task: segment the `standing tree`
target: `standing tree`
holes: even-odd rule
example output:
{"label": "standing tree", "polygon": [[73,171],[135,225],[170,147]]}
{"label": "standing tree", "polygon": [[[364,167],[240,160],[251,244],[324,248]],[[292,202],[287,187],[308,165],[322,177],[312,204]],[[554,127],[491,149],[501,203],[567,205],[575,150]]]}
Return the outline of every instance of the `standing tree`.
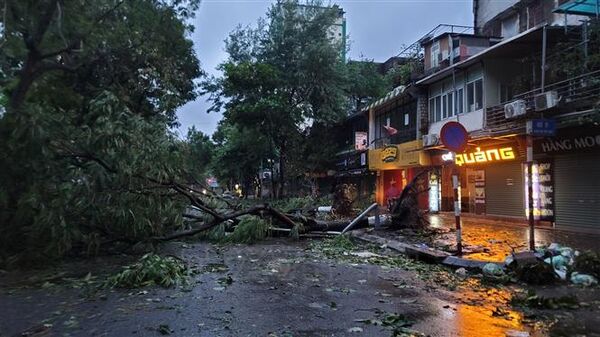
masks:
{"label": "standing tree", "polygon": [[366,107],[371,102],[376,99],[385,95],[388,91],[392,89],[392,81],[386,76],[381,73],[378,65],[371,60],[362,60],[358,61],[349,61],[347,65],[348,86],[347,91],[353,111],[360,111]]}
{"label": "standing tree", "polygon": [[206,177],[210,167],[211,162],[214,156],[215,150],[215,145],[208,136],[199,131],[193,126],[188,131],[185,143],[188,149],[187,160],[187,171],[190,175],[190,182],[195,183],[202,182]]}
{"label": "standing tree", "polygon": [[0,197],[0,263],[13,260],[15,252],[36,257],[60,256],[73,250],[93,252],[103,243],[117,240],[134,242],[181,224],[181,211],[186,204],[184,197],[173,198],[173,193],[186,193],[177,182],[188,176],[184,169],[185,152],[180,141],[169,130],[176,122],[175,109],[196,96],[194,79],[202,75],[188,35],[191,27],[185,23],[198,5],[198,0],[89,0],[75,1],[53,0],[3,0],[0,18],[2,28],[0,59],[0,90],[7,99],[6,110],[0,117]]}
{"label": "standing tree", "polygon": [[320,2],[312,2],[302,6],[298,1],[290,0],[276,3],[268,10],[266,22],[261,20],[256,28],[239,28],[231,33],[225,45],[230,58],[220,66],[224,76],[205,83],[204,89],[211,94],[212,110],[224,109],[224,115],[227,122],[242,129],[253,129],[265,136],[277,156],[279,177],[278,196],[283,196],[288,167],[292,161],[306,159],[289,157],[291,149],[299,146],[303,139],[303,134],[314,122],[326,125],[339,119],[346,112],[344,65],[340,56],[342,46],[330,37],[329,31],[338,13],[337,7],[320,7]]}

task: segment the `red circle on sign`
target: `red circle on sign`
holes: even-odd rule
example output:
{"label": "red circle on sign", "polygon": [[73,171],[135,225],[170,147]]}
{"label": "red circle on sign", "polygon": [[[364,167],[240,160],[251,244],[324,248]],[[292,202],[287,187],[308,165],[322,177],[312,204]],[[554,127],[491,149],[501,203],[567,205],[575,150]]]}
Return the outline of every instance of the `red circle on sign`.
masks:
{"label": "red circle on sign", "polygon": [[440,137],[442,144],[452,152],[463,152],[467,144],[468,137],[468,133],[464,126],[458,122],[452,121],[445,123],[440,132]]}

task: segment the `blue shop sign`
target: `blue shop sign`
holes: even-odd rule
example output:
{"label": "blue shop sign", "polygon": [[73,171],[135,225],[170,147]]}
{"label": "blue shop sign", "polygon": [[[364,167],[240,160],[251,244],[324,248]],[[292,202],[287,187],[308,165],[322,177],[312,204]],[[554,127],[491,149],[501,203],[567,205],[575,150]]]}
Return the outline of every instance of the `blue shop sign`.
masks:
{"label": "blue shop sign", "polygon": [[551,119],[535,119],[527,121],[527,127],[526,127],[528,135],[537,136],[554,136],[556,133],[556,124],[555,120]]}

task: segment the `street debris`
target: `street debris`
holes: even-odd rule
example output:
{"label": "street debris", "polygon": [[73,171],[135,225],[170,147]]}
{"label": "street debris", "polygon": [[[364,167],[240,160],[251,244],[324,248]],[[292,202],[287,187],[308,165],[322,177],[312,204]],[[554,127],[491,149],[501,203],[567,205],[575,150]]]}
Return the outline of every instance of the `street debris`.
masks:
{"label": "street debris", "polygon": [[105,285],[109,287],[124,288],[137,288],[155,284],[167,288],[185,282],[187,275],[187,269],[182,260],[172,256],[163,257],[155,254],[146,254],[140,258],[138,262],[126,267],[120,272],[108,278]]}
{"label": "street debris", "polygon": [[482,269],[484,280],[500,283],[506,281],[506,276],[507,276],[503,269],[498,264],[494,263],[488,263],[484,265]]}
{"label": "street debris", "polygon": [[598,280],[593,276],[584,274],[580,274],[576,272],[573,272],[570,279],[573,284],[587,286],[593,286],[598,284]]}
{"label": "street debris", "polygon": [[468,271],[464,268],[460,267],[462,268],[458,268],[455,272],[456,275],[463,279],[467,277],[468,277]]}
{"label": "street debris", "polygon": [[576,256],[572,267],[575,271],[593,276],[598,280],[600,277],[600,253],[588,251],[580,253],[578,256]]}
{"label": "street debris", "polygon": [[511,299],[511,305],[539,309],[548,309],[552,310],[563,309],[576,309],[580,307],[577,297],[573,295],[554,297],[546,297],[538,295],[533,291],[531,290],[527,292],[515,294]]}

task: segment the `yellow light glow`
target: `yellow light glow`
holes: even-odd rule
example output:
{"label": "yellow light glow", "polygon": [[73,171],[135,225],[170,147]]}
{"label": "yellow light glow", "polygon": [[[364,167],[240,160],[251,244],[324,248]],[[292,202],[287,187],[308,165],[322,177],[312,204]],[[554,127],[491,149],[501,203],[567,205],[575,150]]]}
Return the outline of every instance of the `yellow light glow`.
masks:
{"label": "yellow light glow", "polygon": [[478,147],[477,147],[475,152],[471,152],[467,153],[457,154],[455,160],[456,165],[461,166],[467,164],[484,163],[496,161],[502,161],[511,160],[516,158],[514,151],[512,147],[507,147],[496,149],[491,149],[483,151]]}

